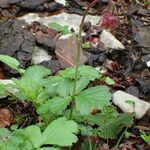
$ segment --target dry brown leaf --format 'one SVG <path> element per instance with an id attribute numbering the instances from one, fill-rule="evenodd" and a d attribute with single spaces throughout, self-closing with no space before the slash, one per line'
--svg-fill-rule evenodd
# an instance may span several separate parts
<path id="1" fill-rule="evenodd" d="M 9 109 L 7 109 L 3 108 L 5 109 L 0 109 L 0 128 L 7 127 L 5 126 L 10 126 L 13 122 L 14 124 L 14 120 L 12 115 Z"/>
<path id="2" fill-rule="evenodd" d="M 74 37 L 70 37 L 66 39 L 62 39 L 58 40 L 58 42 L 56 44 L 56 48 L 55 52 L 58 59 L 59 59 L 60 63 L 62 66 L 63 67 L 74 67 L 76 63 L 77 46 L 76 39 Z M 86 56 L 84 56 L 82 51 L 81 50 L 80 59 L 80 64 L 84 64 L 87 60 Z"/>

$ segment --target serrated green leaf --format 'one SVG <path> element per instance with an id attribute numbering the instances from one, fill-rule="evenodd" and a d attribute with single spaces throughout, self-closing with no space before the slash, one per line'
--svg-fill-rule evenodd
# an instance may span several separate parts
<path id="1" fill-rule="evenodd" d="M 8 140 L 6 144 L 7 148 L 7 150 L 30 150 L 34 147 L 31 145 L 31 143 L 28 138 L 25 134 L 25 133 L 23 129 L 19 129 L 15 131 Z"/>
<path id="2" fill-rule="evenodd" d="M 122 127 L 127 127 L 131 125 L 133 121 L 133 117 L 132 115 L 127 113 L 128 114 L 125 114 L 119 115 L 115 109 L 110 108 L 110 111 L 108 106 L 106 109 L 102 111 L 102 113 L 94 115 L 91 115 L 85 116 L 85 118 L 89 123 L 93 125 L 94 124 L 98 125 L 99 126 L 98 131 L 99 129 L 98 135 L 99 133 L 99 136 L 105 139 L 116 139 L 118 134 L 119 134 L 119 132 L 124 128 Z"/>
<path id="3" fill-rule="evenodd" d="M 80 125 L 79 126 L 79 130 L 80 130 L 82 135 L 87 136 L 94 136 L 93 129 L 91 126 L 86 126 L 82 124 Z"/>
<path id="4" fill-rule="evenodd" d="M 75 101 L 77 110 L 79 110 L 81 114 L 89 114 L 93 111 L 91 110 L 95 108 L 101 109 L 100 110 L 104 108 L 104 106 L 105 106 L 109 105 L 109 101 L 111 98 L 111 93 L 109 92 L 109 88 L 106 86 L 95 86 L 97 87 L 92 87 L 87 89 L 87 90 L 82 91 L 80 94 L 75 97 Z"/>
<path id="5" fill-rule="evenodd" d="M 63 97 L 69 96 L 70 95 L 70 91 L 73 85 L 72 81 L 70 79 L 64 78 L 60 80 L 58 84 L 58 94 Z"/>
<path id="6" fill-rule="evenodd" d="M 30 79 L 26 77 L 22 77 L 20 80 L 16 79 L 12 79 L 15 84 L 15 88 L 19 91 L 16 94 L 16 95 L 19 99 L 24 100 L 31 101 L 36 104 L 41 104 L 39 105 L 43 104 L 44 101 L 48 99 L 49 96 L 48 95 L 45 91 L 43 87 L 42 87 L 33 80 Z"/>
<path id="7" fill-rule="evenodd" d="M 43 113 L 43 115 L 46 114 L 53 115 L 57 115 L 61 113 L 69 104 L 71 102 L 71 98 L 69 95 L 68 97 L 62 98 L 58 97 L 54 97 L 54 98 L 47 101 L 42 106 L 37 109 L 37 112 L 42 115 Z"/>
<path id="8" fill-rule="evenodd" d="M 75 94 L 79 94 L 83 89 L 85 89 L 90 82 L 87 78 L 83 77 L 81 79 L 80 77 L 77 81 L 76 87 L 76 91 Z"/>
<path id="9" fill-rule="evenodd" d="M 83 77 L 84 77 L 92 81 L 94 81 L 94 80 L 99 78 L 100 76 L 99 70 L 98 72 L 95 68 L 94 68 L 90 66 L 88 66 L 82 65 L 84 66 L 80 66 L 78 69 L 78 78 Z M 59 74 L 64 77 L 74 79 L 75 77 L 75 68 L 67 68 L 67 69 L 60 71 Z"/>
<path id="10" fill-rule="evenodd" d="M 124 128 L 122 127 L 127 127 L 131 125 L 133 121 L 133 118 L 131 114 L 122 114 L 124 115 L 119 115 L 119 116 L 109 121 L 108 119 L 107 123 L 102 125 L 101 123 L 101 127 L 99 129 L 99 136 L 106 139 L 116 139 L 118 134 L 119 134 L 119 132 Z"/>
<path id="11" fill-rule="evenodd" d="M 7 140 L 6 145 L 5 145 L 2 143 L 0 143 L 0 147 L 2 147 L 6 146 L 6 149 L 3 150 L 28 150 L 37 149 L 42 150 L 46 149 L 53 150 L 59 150 L 59 148 L 49 147 L 43 147 L 43 145 L 48 144 L 63 146 L 70 146 L 77 141 L 77 138 L 75 134 L 78 130 L 78 128 L 77 124 L 73 121 L 69 120 L 68 122 L 65 117 L 52 121 L 54 122 L 50 123 L 44 131 L 43 134 L 41 131 L 39 127 L 35 125 L 28 126 L 27 128 L 23 129 L 19 129 L 14 132 L 13 133 Z"/>
<path id="12" fill-rule="evenodd" d="M 25 70 L 24 77 L 30 78 L 29 79 L 34 81 L 40 85 L 43 85 L 41 84 L 45 83 L 44 77 L 45 77 L 51 74 L 51 71 L 49 69 L 42 66 L 33 66 L 29 67 L 26 71 Z"/>
<path id="13" fill-rule="evenodd" d="M 50 144 L 62 146 L 71 146 L 72 144 L 77 142 L 77 138 L 75 134 L 78 130 L 78 126 L 77 125 L 74 121 L 68 120 L 64 117 L 63 117 L 61 118 L 60 118 L 54 121 L 47 127 L 43 133 L 44 144 Z"/>
<path id="14" fill-rule="evenodd" d="M 58 92 L 59 96 L 65 97 L 66 96 L 72 95 L 73 94 L 74 80 L 69 79 L 67 78 L 63 78 L 63 79 L 59 81 L 58 86 Z M 77 94 L 81 92 L 85 87 L 86 89 L 86 87 L 89 83 L 90 82 L 89 79 L 82 77 L 78 79 L 76 85 L 76 90 L 75 94 Z"/>
<path id="15" fill-rule="evenodd" d="M 2 140 L 3 141 L 7 140 L 6 139 L 10 134 L 9 130 L 6 128 L 0 128 L 0 142 Z"/>
<path id="16" fill-rule="evenodd" d="M 19 61 L 12 57 L 5 55 L 0 55 L 0 61 L 1 61 L 6 64 L 10 67 L 16 70 L 21 73 L 25 72 L 24 71 L 23 69 L 19 68 L 19 64 L 20 66 Z"/>
<path id="17" fill-rule="evenodd" d="M 108 85 L 114 85 L 115 83 L 115 81 L 109 77 L 106 77 L 105 79 L 105 83 Z"/>
<path id="18" fill-rule="evenodd" d="M 35 148 L 37 148 L 41 146 L 43 141 L 42 142 L 43 137 L 42 139 L 42 134 L 40 128 L 39 127 L 35 125 L 32 125 L 28 127 L 25 129 L 25 133 L 27 137 L 28 136 L 34 147 Z"/>
<path id="19" fill-rule="evenodd" d="M 84 117 L 88 122 L 89 123 L 93 125 L 95 124 L 100 126 L 107 123 L 107 122 L 111 122 L 111 120 L 112 120 L 118 116 L 119 115 L 115 107 L 110 106 L 106 106 L 106 107 L 103 108 L 105 109 L 102 109 L 101 113 L 95 114 L 97 115 L 92 115 L 84 116 Z"/>
<path id="20" fill-rule="evenodd" d="M 59 81 L 63 78 L 59 76 L 51 76 L 46 80 L 45 81 L 43 84 L 44 88 L 45 86 L 45 91 L 52 97 L 58 96 L 58 85 Z"/>

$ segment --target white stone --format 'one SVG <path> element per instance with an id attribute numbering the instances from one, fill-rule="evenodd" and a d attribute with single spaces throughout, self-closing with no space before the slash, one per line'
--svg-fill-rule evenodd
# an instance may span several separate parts
<path id="1" fill-rule="evenodd" d="M 52 59 L 52 55 L 51 57 L 46 50 L 42 48 L 38 47 L 36 47 L 33 52 L 32 59 L 32 63 L 34 64 L 38 64 L 44 61 L 48 61 Z"/>
<path id="2" fill-rule="evenodd" d="M 66 4 L 66 0 L 55 0 L 55 2 L 59 3 L 65 6 Z"/>
<path id="3" fill-rule="evenodd" d="M 79 30 L 79 26 L 81 22 L 82 18 L 82 16 L 75 14 L 71 14 L 64 12 L 63 13 L 51 16 L 43 17 L 40 18 L 38 14 L 36 13 L 29 13 L 19 18 L 20 20 L 24 20 L 28 23 L 33 23 L 31 22 L 37 21 L 44 24 L 44 25 L 48 26 L 49 23 L 57 23 L 63 26 L 65 25 L 69 27 L 70 30 L 72 28 L 76 31 L 74 32 L 78 32 Z M 100 17 L 98 16 L 87 15 L 85 21 L 89 21 L 93 24 L 91 25 L 96 25 L 99 21 Z"/>
<path id="4" fill-rule="evenodd" d="M 22 20 L 23 20 L 29 24 L 30 24 L 35 21 L 39 22 L 41 19 L 38 14 L 39 13 L 29 13 L 17 19 Z"/>
<path id="5" fill-rule="evenodd" d="M 146 63 L 149 68 L 150 66 L 150 60 Z"/>
<path id="6" fill-rule="evenodd" d="M 117 39 L 109 32 L 105 30 L 103 30 L 100 36 L 100 39 L 102 43 L 103 43 L 106 48 L 117 49 L 122 49 L 120 50 L 125 49 L 124 45 Z"/>
<path id="7" fill-rule="evenodd" d="M 134 113 L 135 113 L 135 117 L 138 119 L 142 118 L 144 115 L 150 111 L 150 103 L 143 101 L 134 96 L 119 90 L 120 91 L 116 91 L 113 95 L 113 103 L 120 108 L 123 112 Z M 130 104 L 126 101 L 129 101 L 127 100 L 134 101 L 134 105 Z"/>

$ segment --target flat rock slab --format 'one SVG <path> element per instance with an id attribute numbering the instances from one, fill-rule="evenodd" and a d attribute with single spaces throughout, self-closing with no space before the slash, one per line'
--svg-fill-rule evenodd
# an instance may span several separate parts
<path id="1" fill-rule="evenodd" d="M 82 18 L 82 16 L 75 14 L 71 14 L 63 12 L 63 13 L 56 15 L 45 17 L 39 17 L 39 15 L 35 13 L 30 13 L 21 17 L 22 18 L 18 18 L 21 20 L 25 20 L 28 23 L 33 23 L 31 22 L 37 21 L 41 23 L 42 23 L 47 26 L 51 23 L 57 23 L 64 26 L 65 25 L 69 27 L 70 29 L 73 28 L 77 33 L 79 30 L 79 26 L 81 22 Z M 87 21 L 89 21 L 93 24 L 91 25 L 96 25 L 99 21 L 100 17 L 98 16 L 87 15 L 86 20 Z"/>
<path id="2" fill-rule="evenodd" d="M 122 91 L 116 91 L 113 95 L 113 103 L 120 108 L 123 112 L 134 113 L 135 113 L 135 117 L 138 119 L 142 118 L 148 111 L 148 114 L 150 114 L 149 111 L 150 113 L 150 103 L 143 101 L 134 96 L 129 94 Z M 132 103 L 133 101 L 133 105 Z"/>

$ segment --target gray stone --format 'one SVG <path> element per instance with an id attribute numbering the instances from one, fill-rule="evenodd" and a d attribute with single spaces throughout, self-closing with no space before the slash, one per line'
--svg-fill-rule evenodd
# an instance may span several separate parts
<path id="1" fill-rule="evenodd" d="M 35 47 L 35 48 L 32 55 L 32 63 L 35 64 L 39 64 L 44 61 L 48 61 L 52 59 L 52 56 L 48 55 L 48 52 L 44 49 L 39 47 Z"/>
<path id="2" fill-rule="evenodd" d="M 106 48 L 109 48 L 119 50 L 120 49 L 121 50 L 125 49 L 124 45 L 118 40 L 109 32 L 105 30 L 103 30 L 100 36 L 100 39 L 102 43 L 103 43 Z"/>
<path id="3" fill-rule="evenodd" d="M 59 3 L 65 6 L 66 4 L 66 0 L 55 0 L 55 2 Z"/>
<path id="4" fill-rule="evenodd" d="M 122 91 L 116 91 L 113 95 L 113 103 L 117 106 L 124 112 L 131 113 L 135 113 L 135 117 L 138 119 L 142 118 L 147 112 L 150 116 L 150 103 L 143 101 L 134 96 Z M 131 104 L 126 101 L 133 101 L 134 103 L 135 104 Z"/>
<path id="5" fill-rule="evenodd" d="M 49 23 L 57 23 L 64 26 L 65 25 L 69 27 L 70 29 L 73 28 L 77 33 L 79 30 L 79 26 L 81 22 L 82 18 L 82 16 L 75 14 L 71 14 L 63 12 L 63 13 L 56 15 L 45 17 L 38 17 L 40 16 L 36 13 L 30 13 L 23 16 L 18 19 L 23 20 L 24 20 L 28 23 L 33 23 L 31 22 L 37 21 L 44 24 L 44 25 L 48 26 Z M 99 21 L 100 17 L 98 16 L 87 15 L 87 16 L 85 21 L 87 22 L 89 21 L 93 24 L 91 25 L 96 25 Z"/>
<path id="6" fill-rule="evenodd" d="M 149 68 L 150 66 L 150 60 L 146 63 Z"/>
<path id="7" fill-rule="evenodd" d="M 149 65 L 150 61 L 150 54 L 142 56 L 142 61 L 147 64 L 147 67 L 150 67 L 150 63 Z"/>

